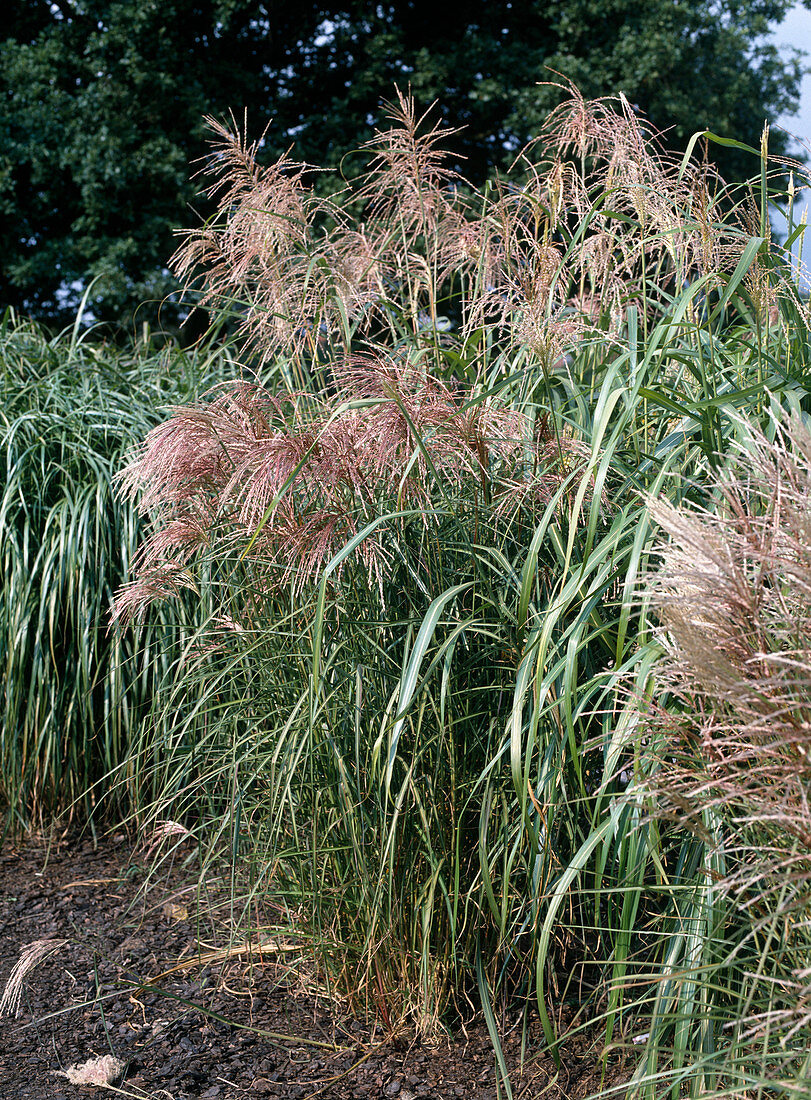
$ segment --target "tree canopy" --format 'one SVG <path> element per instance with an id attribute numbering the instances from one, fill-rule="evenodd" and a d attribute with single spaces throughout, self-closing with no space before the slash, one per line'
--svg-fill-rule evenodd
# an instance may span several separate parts
<path id="1" fill-rule="evenodd" d="M 9 304 L 55 323 L 71 315 L 91 278 L 90 306 L 95 317 L 123 325 L 164 315 L 171 323 L 174 282 L 165 265 L 174 248 L 174 230 L 195 223 L 189 204 L 205 213 L 188 166 L 207 149 L 203 115 L 247 112 L 248 128 L 255 137 L 271 118 L 264 149 L 270 159 L 292 147 L 293 156 L 336 171 L 351 172 L 362 164 L 348 156 L 368 139 L 396 82 L 426 106 L 433 102 L 450 125 L 464 128 L 451 139 L 465 176 L 478 183 L 511 160 L 561 96 L 551 69 L 576 83 L 586 97 L 624 93 L 677 148 L 702 128 L 757 146 L 764 119 L 795 109 L 801 72 L 797 52 L 780 53 L 768 40 L 769 29 L 785 15 L 791 0 L 550 0 L 395 0 L 373 4 L 359 0 L 330 5 L 309 0 L 38 0 L 7 0 L 4 35 L 0 45 L 0 307 Z M 734 178 L 754 173 L 756 166 L 738 150 L 717 149 L 719 168 Z M 779 152 L 783 135 L 775 134 L 771 148 Z"/>

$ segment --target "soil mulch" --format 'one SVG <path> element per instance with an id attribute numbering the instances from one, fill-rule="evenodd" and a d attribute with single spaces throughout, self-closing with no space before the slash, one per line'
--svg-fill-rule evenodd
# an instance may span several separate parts
<path id="1" fill-rule="evenodd" d="M 123 836 L 97 846 L 85 839 L 50 846 L 36 842 L 0 848 L 0 993 L 24 947 L 40 939 L 67 941 L 26 976 L 18 1015 L 0 1020 L 0 1096 L 5 1100 L 64 1100 L 102 1094 L 97 1087 L 73 1085 L 57 1072 L 94 1057 L 112 1054 L 127 1065 L 114 1094 L 147 1100 L 233 1100 L 245 1096 L 350 1100 L 371 1098 L 497 1100 L 495 1058 L 484 1024 L 462 1027 L 454 1038 L 428 1045 L 409 1035 L 386 1035 L 380 1026 L 358 1018 L 303 978 L 283 943 L 227 954 L 221 933 L 217 951 L 216 929 L 197 920 L 194 887 L 178 868 L 147 884 Z M 560 1069 L 551 1059 L 526 1057 L 520 1067 L 521 1025 L 506 1032 L 504 1046 L 516 1100 L 571 1100 L 599 1090 L 599 1064 L 586 1045 L 564 1056 Z"/>

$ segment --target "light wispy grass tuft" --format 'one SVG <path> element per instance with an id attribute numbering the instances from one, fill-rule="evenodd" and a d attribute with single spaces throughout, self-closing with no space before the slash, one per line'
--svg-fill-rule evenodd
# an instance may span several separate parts
<path id="1" fill-rule="evenodd" d="M 681 509 L 660 501 L 652 506 L 652 514 L 669 537 L 661 548 L 662 563 L 656 574 L 653 601 L 659 613 L 666 655 L 656 672 L 658 689 L 669 702 L 648 709 L 644 727 L 656 741 L 659 765 L 652 779 L 659 818 L 693 832 L 704 852 L 715 913 L 713 944 L 701 954 L 703 971 L 684 975 L 700 987 L 710 983 L 726 994 L 704 1010 L 716 1041 L 701 1072 L 720 1096 L 741 1087 L 752 1074 L 770 1095 L 795 1095 L 793 1081 L 807 1071 L 811 991 L 811 805 L 811 433 L 804 418 L 776 416 L 765 430 L 742 425 L 741 440 L 716 482 L 709 505 Z M 654 1046 L 646 1072 L 655 1073 L 658 1053 Z M 676 1028 L 698 1027 L 697 1022 L 685 1021 Z"/>
<path id="2" fill-rule="evenodd" d="M 79 1085 L 94 1085 L 109 1086 L 114 1085 L 124 1073 L 126 1066 L 121 1060 L 111 1055 L 106 1055 L 99 1057 L 95 1057 L 68 1067 L 65 1071 L 53 1071 L 55 1075 L 63 1077 L 72 1084 Z"/>
<path id="3" fill-rule="evenodd" d="M 46 959 L 58 951 L 68 943 L 64 940 L 52 938 L 34 941 L 23 948 L 20 957 L 8 977 L 0 1001 L 0 1015 L 19 1016 L 22 993 L 27 975 Z"/>

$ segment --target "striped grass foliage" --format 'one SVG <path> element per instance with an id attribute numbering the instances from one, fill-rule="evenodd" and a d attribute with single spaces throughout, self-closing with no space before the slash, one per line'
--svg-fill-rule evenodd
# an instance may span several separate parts
<path id="1" fill-rule="evenodd" d="M 93 342 L 77 328 L 54 338 L 7 312 L 0 325 L 0 433 L 4 471 L 0 513 L 0 640 L 5 688 L 0 747 L 0 806 L 8 826 L 25 829 L 71 813 L 78 799 L 85 815 L 110 785 L 104 779 L 121 764 L 149 714 L 158 683 L 168 671 L 186 619 L 178 607 L 160 609 L 153 617 L 146 645 L 122 634 L 108 633 L 110 603 L 115 589 L 128 577 L 141 533 L 135 510 L 117 497 L 112 480 L 126 453 L 163 414 L 166 405 L 187 401 L 217 378 L 217 364 L 167 350 L 159 355 L 142 346 L 127 354 Z M 118 788 L 118 804 L 131 808 L 136 789 Z"/>
<path id="2" fill-rule="evenodd" d="M 573 1028 L 598 1021 L 606 1072 L 628 1083 L 638 1058 L 649 1095 L 727 1088 L 700 1067 L 726 1035 L 700 1023 L 730 995 L 713 968 L 731 920 L 721 883 L 725 816 L 717 803 L 707 810 L 706 832 L 667 826 L 658 809 L 663 740 L 646 719 L 662 645 L 652 630 L 647 579 L 655 553 L 650 501 L 713 502 L 718 473 L 746 431 L 742 416 L 765 424 L 781 405 L 804 409 L 808 390 L 808 309 L 765 220 L 773 167 L 764 135 L 759 190 L 727 188 L 700 158 L 668 156 L 625 100 L 586 102 L 569 86 L 564 101 L 508 180 L 478 193 L 454 176 L 440 147 L 450 132 L 417 117 L 408 96 L 392 105 L 392 128 L 371 140 L 369 173 L 341 201 L 326 202 L 309 189 L 305 167 L 284 161 L 262 169 L 247 138 L 218 124 L 209 176 L 221 218 L 188 235 L 175 260 L 210 308 L 235 316 L 256 371 L 153 428 L 123 474 L 124 487 L 157 521 L 144 544 L 134 580 L 116 599 L 121 626 L 186 588 L 207 592 L 212 618 L 180 662 L 163 703 L 162 742 L 147 738 L 136 755 L 155 798 L 144 814 L 194 823 L 211 852 L 229 852 L 236 872 L 230 916 L 287 923 L 312 941 L 324 976 L 394 1025 L 405 1017 L 431 1031 L 450 1002 L 478 993 L 496 1049 L 504 1091 L 512 1093 L 498 1041 L 497 999 L 516 997 L 536 1006 L 553 1054 Z M 656 701 L 667 714 L 678 703 L 666 691 Z"/>

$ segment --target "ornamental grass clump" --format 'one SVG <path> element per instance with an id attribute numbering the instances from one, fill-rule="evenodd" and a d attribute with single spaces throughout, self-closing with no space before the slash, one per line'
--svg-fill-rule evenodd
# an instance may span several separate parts
<path id="1" fill-rule="evenodd" d="M 105 795 L 104 812 L 132 813 L 140 799 L 136 773 L 112 792 L 110 777 L 151 722 L 152 702 L 187 629 L 193 629 L 194 610 L 177 603 L 156 608 L 144 637 L 108 633 L 108 608 L 115 592 L 127 578 L 144 531 L 133 508 L 116 494 L 114 479 L 130 451 L 163 416 L 162 405 L 188 401 L 229 373 L 227 350 L 183 352 L 168 344 L 161 351 L 145 342 L 128 351 L 97 343 L 79 328 L 54 336 L 8 312 L 0 320 L 0 451 L 4 470 L 0 495 L 0 660 L 5 678 L 0 735 L 0 815 L 5 829 L 45 828 L 57 818 L 85 820 Z"/>
<path id="2" fill-rule="evenodd" d="M 368 143 L 369 170 L 330 201 L 311 188 L 311 169 L 288 161 L 262 168 L 247 137 L 217 125 L 215 150 L 203 170 L 221 200 L 218 218 L 185 236 L 174 263 L 210 310 L 230 316 L 245 347 L 240 374 L 149 431 L 119 479 L 123 491 L 153 518 L 132 582 L 115 599 L 119 626 L 142 617 L 153 602 L 203 599 L 210 613 L 158 699 L 160 735 L 134 743 L 127 765 L 143 777 L 142 825 L 171 819 L 231 861 L 235 890 L 228 919 L 291 925 L 316 955 L 319 976 L 394 1027 L 403 1020 L 434 1031 L 451 1005 L 479 1004 L 498 1048 L 497 1001 L 534 1007 L 554 1056 L 568 1027 L 599 1018 L 606 1070 L 623 1050 L 628 1078 L 641 1051 L 650 1094 L 672 1072 L 704 1088 L 698 1063 L 710 1035 L 693 1018 L 715 1019 L 727 991 L 692 979 L 695 965 L 718 944 L 722 871 L 703 862 L 702 839 L 685 815 L 668 832 L 654 805 L 666 792 L 650 780 L 661 761 L 638 704 L 659 655 L 644 584 L 653 550 L 650 501 L 714 500 L 715 476 L 742 437 L 741 413 L 766 426 L 769 409 L 807 401 L 808 308 L 765 221 L 772 165 L 762 149 L 763 196 L 725 187 L 706 161 L 670 155 L 625 99 L 588 102 L 567 85 L 563 102 L 510 176 L 477 193 L 454 172 L 441 146 L 453 133 L 419 116 L 409 95 L 389 106 L 391 124 Z"/>
<path id="3" fill-rule="evenodd" d="M 476 787 L 496 746 L 497 707 L 506 698 L 518 641 L 514 623 L 500 621 L 498 586 L 501 573 L 545 512 L 570 507 L 589 458 L 581 444 L 565 435 L 556 440 L 546 422 L 385 355 L 354 358 L 335 370 L 331 397 L 240 383 L 218 388 L 207 403 L 184 407 L 150 433 L 121 480 L 156 526 L 141 548 L 135 580 L 119 592 L 114 609 L 121 622 L 140 617 L 154 601 L 207 586 L 216 603 L 196 654 L 189 654 L 165 703 L 176 729 L 152 776 L 158 805 L 185 821 L 205 816 L 221 823 L 214 836 L 230 836 L 231 853 L 246 852 L 255 880 L 250 892 L 305 913 L 296 926 L 323 941 L 318 952 L 337 980 L 392 1024 L 405 1015 L 432 1031 L 477 933 Z M 202 711 L 188 706 L 186 691 L 192 681 L 211 701 Z M 426 695 L 442 683 L 440 699 Z"/>
<path id="4" fill-rule="evenodd" d="M 661 500 L 652 505 L 652 514 L 669 539 L 661 547 L 661 566 L 656 574 L 653 601 L 660 617 L 665 656 L 655 671 L 661 702 L 644 719 L 660 762 L 652 779 L 657 814 L 694 834 L 706 870 L 705 911 L 715 938 L 702 946 L 682 980 L 694 983 L 696 1006 L 703 999 L 705 1018 L 679 1020 L 676 1002 L 657 1001 L 658 1041 L 664 1043 L 664 1028 L 704 1030 L 705 1060 L 697 1068 L 707 1095 L 745 1095 L 753 1080 L 770 1095 L 796 1095 L 796 1082 L 809 1073 L 808 1039 L 811 1032 L 811 695 L 811 433 L 805 418 L 776 416 L 765 431 L 748 425 L 705 507 L 677 508 Z M 655 1075 L 659 1053 L 653 1043 L 646 1073 Z M 701 990 L 714 987 L 724 994 L 708 1003 Z"/>

